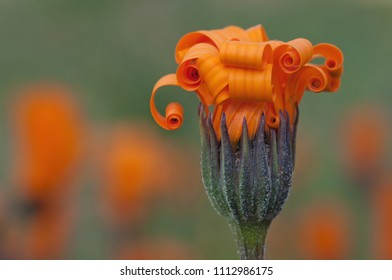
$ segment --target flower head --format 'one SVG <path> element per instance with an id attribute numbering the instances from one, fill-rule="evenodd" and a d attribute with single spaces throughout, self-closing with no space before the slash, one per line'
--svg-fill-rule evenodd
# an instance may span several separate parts
<path id="1" fill-rule="evenodd" d="M 226 115 L 226 121 L 231 141 L 235 142 L 239 140 L 241 135 L 243 117 L 247 120 L 249 133 L 252 138 L 255 134 L 263 112 L 266 117 L 266 127 L 279 128 L 280 119 L 279 112 L 288 112 L 292 125 L 295 118 L 297 106 L 300 102 L 305 90 L 316 92 L 327 91 L 335 91 L 339 88 L 341 75 L 343 71 L 343 56 L 340 50 L 333 45 L 324 43 L 313 46 L 308 40 L 301 38 L 285 42 L 269 39 L 264 29 L 260 24 L 245 30 L 235 26 L 229 26 L 222 29 L 210 30 L 204 30 L 188 33 L 179 40 L 175 53 L 175 58 L 178 65 L 176 73 L 164 76 L 157 82 L 153 90 L 150 102 L 150 106 L 152 114 L 157 123 L 165 129 L 172 130 L 180 127 L 183 120 L 183 109 L 179 103 L 170 103 L 166 108 L 166 113 L 164 117 L 157 111 L 154 101 L 155 94 L 159 88 L 170 85 L 179 86 L 185 90 L 195 92 L 208 113 L 209 108 L 213 107 L 213 124 L 219 140 L 220 138 L 220 124 L 223 111 Z M 324 64 L 320 65 L 311 62 L 316 58 L 324 58 Z"/>
<path id="2" fill-rule="evenodd" d="M 308 40 L 300 38 L 287 42 L 269 40 L 262 26 L 258 25 L 246 30 L 233 26 L 217 30 L 191 32 L 182 37 L 177 45 L 175 55 L 178 66 L 176 73 L 167 75 L 161 78 L 154 87 L 150 101 L 151 112 L 157 123 L 165 129 L 172 130 L 181 126 L 183 118 L 183 109 L 179 103 L 170 103 L 166 108 L 165 118 L 157 111 L 154 100 L 157 90 L 163 86 L 176 85 L 188 91 L 194 91 L 202 102 L 199 111 L 202 150 L 201 157 L 202 174 L 204 186 L 211 203 L 219 214 L 227 220 L 235 236 L 241 258 L 259 259 L 264 257 L 264 243 L 269 225 L 282 209 L 291 188 L 295 157 L 296 129 L 299 115 L 298 106 L 306 89 L 315 92 L 338 90 L 343 69 L 343 55 L 339 49 L 329 44 L 320 44 L 313 46 Z M 322 65 L 313 64 L 312 60 L 320 57 L 326 59 Z"/>

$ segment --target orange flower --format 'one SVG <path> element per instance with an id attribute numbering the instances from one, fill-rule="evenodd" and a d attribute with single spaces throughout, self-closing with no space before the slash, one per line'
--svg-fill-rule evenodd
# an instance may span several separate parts
<path id="1" fill-rule="evenodd" d="M 170 103 L 166 108 L 166 115 L 162 116 L 156 109 L 154 98 L 157 91 L 161 87 L 170 85 L 179 86 L 185 90 L 196 92 L 207 113 L 210 106 L 214 109 L 213 123 L 219 140 L 220 136 L 219 125 L 223 111 L 227 117 L 226 121 L 231 139 L 234 143 L 241 137 L 243 117 L 247 120 L 249 133 L 251 137 L 255 135 L 262 113 L 266 115 L 266 125 L 271 128 L 278 128 L 280 119 L 279 111 L 288 111 L 292 125 L 296 115 L 296 109 L 306 89 L 314 92 L 329 91 L 335 91 L 339 88 L 341 75 L 343 71 L 343 56 L 340 50 L 332 45 L 323 43 L 314 46 L 306 39 L 295 39 L 286 43 L 281 41 L 269 40 L 264 29 L 260 24 L 245 30 L 235 26 L 229 26 L 222 29 L 197 31 L 189 33 L 182 37 L 176 46 L 175 57 L 178 67 L 176 73 L 164 76 L 157 82 L 153 90 L 150 102 L 151 112 L 156 122 L 165 129 L 172 130 L 180 127 L 183 120 L 183 107 L 177 103 Z M 311 64 L 312 60 L 320 57 L 326 59 L 323 65 Z"/>
<path id="2" fill-rule="evenodd" d="M 140 219 L 145 210 L 144 206 L 148 200 L 154 196 L 162 195 L 167 188 L 173 183 L 171 174 L 175 171 L 171 165 L 167 164 L 170 155 L 166 151 L 166 147 L 161 139 L 149 130 L 147 126 L 143 125 L 130 125 L 124 124 L 116 127 L 110 132 L 107 141 L 100 148 L 99 160 L 102 177 L 102 195 L 105 207 L 110 220 L 116 222 L 126 222 L 130 219 Z"/>
<path id="3" fill-rule="evenodd" d="M 367 104 L 366 106 L 360 106 L 351 111 L 345 119 L 341 128 L 339 141 L 341 149 L 340 154 L 347 170 L 350 174 L 359 184 L 366 185 L 372 184 L 372 180 L 377 178 L 385 163 L 386 157 L 386 153 L 389 143 L 389 132 L 387 128 L 390 127 L 386 111 L 380 106 Z"/>
<path id="4" fill-rule="evenodd" d="M 319 202 L 313 206 L 306 209 L 298 218 L 299 227 L 297 232 L 298 242 L 298 251 L 305 259 L 345 259 L 349 257 L 351 247 L 352 237 L 350 234 L 351 230 L 350 220 L 346 208 L 335 201 L 326 201 L 324 202 Z"/>
<path id="5" fill-rule="evenodd" d="M 82 128 L 79 110 L 69 92 L 61 86 L 51 85 L 36 85 L 23 89 L 21 96 L 17 100 L 13 108 L 13 127 L 15 134 L 15 144 L 16 162 L 15 169 L 13 170 L 17 186 L 21 188 L 27 199 L 38 199 L 53 193 L 67 181 L 81 154 L 82 138 Z"/>

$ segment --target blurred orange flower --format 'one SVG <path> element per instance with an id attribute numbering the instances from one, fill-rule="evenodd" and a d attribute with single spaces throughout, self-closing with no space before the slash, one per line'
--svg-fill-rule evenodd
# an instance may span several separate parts
<path id="1" fill-rule="evenodd" d="M 342 159 L 348 172 L 358 182 L 362 184 L 372 183 L 371 180 L 377 178 L 378 174 L 383 169 L 383 164 L 386 158 L 386 153 L 389 142 L 389 134 L 388 127 L 390 127 L 387 112 L 379 105 L 372 105 L 368 104 L 355 108 L 352 112 L 348 114 L 342 125 L 339 140 L 341 148 L 340 152 L 343 157 Z"/>
<path id="2" fill-rule="evenodd" d="M 301 256 L 306 259 L 348 259 L 351 251 L 353 238 L 352 237 L 352 226 L 347 209 L 337 201 L 332 200 L 330 201 L 326 201 L 316 202 L 302 211 L 302 212 L 297 218 L 298 227 L 297 232 L 297 241 L 298 251 Z"/>
<path id="3" fill-rule="evenodd" d="M 185 90 L 195 92 L 208 113 L 211 106 L 214 110 L 213 119 L 214 127 L 219 140 L 221 134 L 219 129 L 222 113 L 226 114 L 226 122 L 232 142 L 236 142 L 241 136 L 243 119 L 246 119 L 251 139 L 255 134 L 263 112 L 266 116 L 266 123 L 268 127 L 275 128 L 279 127 L 280 113 L 288 112 L 292 125 L 297 114 L 296 109 L 301 100 L 305 90 L 316 92 L 338 90 L 343 69 L 343 55 L 338 48 L 330 44 L 322 43 L 314 46 L 308 40 L 300 38 L 285 42 L 269 39 L 264 29 L 260 24 L 245 30 L 236 26 L 229 26 L 222 29 L 210 30 L 202 30 L 189 33 L 182 37 L 176 45 L 175 58 L 178 65 L 176 73 L 167 75 L 161 78 L 154 87 L 150 101 L 151 112 L 156 122 L 162 127 L 169 130 L 177 129 L 181 126 L 183 118 L 183 107 L 177 103 L 170 103 L 166 108 L 165 116 L 161 115 L 156 108 L 154 98 L 158 89 L 165 86 L 179 86 Z M 325 62 L 321 65 L 317 65 L 311 62 L 316 58 L 324 58 Z"/>
<path id="4" fill-rule="evenodd" d="M 112 221 L 135 219 L 139 219 L 144 214 L 145 206 L 149 200 L 159 197 L 163 195 L 179 184 L 178 179 L 174 174 L 179 173 L 183 183 L 188 172 L 181 166 L 177 166 L 178 152 L 174 152 L 167 143 L 152 131 L 144 124 L 123 124 L 117 126 L 108 133 L 108 137 L 103 145 L 99 146 L 99 158 L 102 180 L 102 195 L 106 213 Z"/>
<path id="5" fill-rule="evenodd" d="M 52 195 L 67 183 L 80 158 L 82 149 L 83 129 L 81 114 L 77 105 L 70 92 L 61 86 L 46 84 L 40 84 L 24 88 L 12 107 L 12 126 L 14 138 L 14 152 L 16 156 L 13 172 L 15 183 L 22 191 L 22 195 L 29 199 L 39 199 Z"/>
<path id="6" fill-rule="evenodd" d="M 375 259 L 392 259 L 392 178 L 389 174 L 388 176 L 382 179 L 380 183 L 372 189 L 372 198 L 371 202 L 372 208 L 373 220 L 372 228 L 374 229 L 372 238 L 373 252 Z"/>

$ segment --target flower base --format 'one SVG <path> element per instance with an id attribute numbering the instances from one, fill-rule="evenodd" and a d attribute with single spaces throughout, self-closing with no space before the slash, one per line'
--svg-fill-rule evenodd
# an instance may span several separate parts
<path id="1" fill-rule="evenodd" d="M 218 213 L 226 219 L 234 234 L 238 247 L 241 259 L 264 259 L 265 241 L 269 226 L 274 218 L 280 213 L 287 198 L 291 187 L 294 164 L 295 148 L 295 139 L 297 119 L 291 125 L 288 113 L 280 113 L 280 123 L 277 129 L 266 128 L 264 115 L 261 116 L 257 133 L 251 140 L 249 137 L 246 120 L 243 122 L 241 139 L 237 142 L 231 141 L 227 128 L 225 115 L 223 114 L 221 120 L 220 132 L 221 138 L 217 139 L 210 115 L 205 115 L 201 105 L 200 112 L 200 122 L 202 146 L 201 162 L 204 187 L 211 203 Z"/>

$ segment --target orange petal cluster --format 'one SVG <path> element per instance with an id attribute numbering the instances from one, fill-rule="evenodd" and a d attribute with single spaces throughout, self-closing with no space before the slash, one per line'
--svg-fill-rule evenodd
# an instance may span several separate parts
<path id="1" fill-rule="evenodd" d="M 292 122 L 296 113 L 295 108 L 300 101 L 306 89 L 313 92 L 330 91 L 335 91 L 339 88 L 341 75 L 343 71 L 343 56 L 341 51 L 333 45 L 324 43 L 313 46 L 308 40 L 301 38 L 285 42 L 269 39 L 264 29 L 260 24 L 245 30 L 236 26 L 229 26 L 222 29 L 210 30 L 204 30 L 188 33 L 179 40 L 175 52 L 175 58 L 178 65 L 176 73 L 164 76 L 158 81 L 153 89 L 150 104 L 152 114 L 156 122 L 162 127 L 168 130 L 174 130 L 181 126 L 183 119 L 183 109 L 179 103 L 170 103 L 166 108 L 165 116 L 161 115 L 156 108 L 154 98 L 159 88 L 166 86 L 179 86 L 187 91 L 194 91 L 205 106 L 207 113 L 210 106 L 214 107 L 214 125 L 219 137 L 219 124 L 222 112 L 225 112 L 227 117 L 232 113 L 235 124 L 231 127 L 228 123 L 231 138 L 238 138 L 242 127 L 242 118 L 237 120 L 236 114 L 242 111 L 241 116 L 249 117 L 255 113 L 263 112 L 267 117 L 267 125 L 272 128 L 277 128 L 279 124 L 279 111 L 288 111 Z M 253 119 L 247 118 L 250 134 L 254 136 L 258 120 L 249 126 Z M 323 58 L 324 62 L 321 66 L 311 62 L 316 58 Z M 261 117 L 254 116 L 256 120 Z"/>

